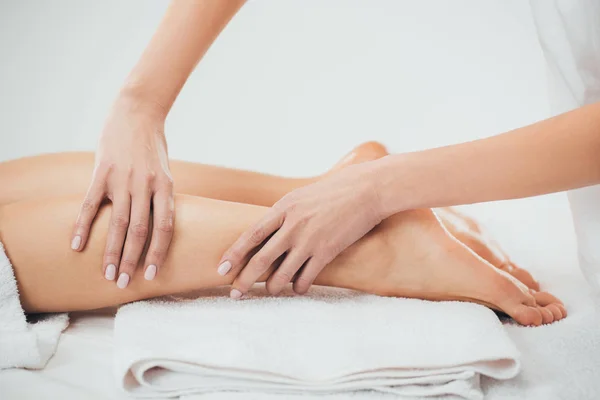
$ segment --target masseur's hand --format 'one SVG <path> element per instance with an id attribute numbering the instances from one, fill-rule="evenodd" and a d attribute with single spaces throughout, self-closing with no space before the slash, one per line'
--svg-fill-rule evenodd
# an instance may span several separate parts
<path id="1" fill-rule="evenodd" d="M 225 253 L 217 271 L 222 275 L 239 272 L 232 285 L 231 298 L 241 298 L 249 289 L 272 265 L 281 256 L 286 255 L 280 266 L 272 273 L 267 282 L 267 289 L 272 294 L 277 294 L 292 280 L 295 292 L 302 294 L 306 292 L 322 269 L 345 249 L 367 233 L 382 220 L 377 190 L 373 178 L 373 165 L 376 161 L 350 166 L 316 183 L 293 191 L 276 203 L 258 223 L 244 233 Z M 250 259 L 247 265 L 242 265 L 257 248 L 260 248 Z"/>
<path id="2" fill-rule="evenodd" d="M 139 262 L 151 229 L 151 241 L 144 264 L 144 277 L 148 280 L 153 279 L 163 263 L 172 237 L 174 217 L 173 183 L 169 168 L 166 141 L 164 135 L 164 123 L 166 115 L 159 106 L 147 104 L 128 98 L 119 98 L 113 106 L 101 136 L 96 156 L 92 181 L 82 205 L 75 225 L 71 246 L 73 250 L 80 251 L 84 249 L 92 223 L 103 200 L 107 197 L 113 204 L 102 272 L 107 280 L 117 279 L 117 286 L 122 289 L 127 286 Z"/>

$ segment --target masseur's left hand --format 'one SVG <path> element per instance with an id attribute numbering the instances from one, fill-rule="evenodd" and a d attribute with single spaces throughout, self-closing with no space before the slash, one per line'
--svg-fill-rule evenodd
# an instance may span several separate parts
<path id="1" fill-rule="evenodd" d="M 275 204 L 258 223 L 244 233 L 225 253 L 217 271 L 222 275 L 239 272 L 232 285 L 231 298 L 241 298 L 250 288 L 272 265 L 278 258 L 285 254 L 282 264 L 268 277 L 267 290 L 272 294 L 277 294 L 290 282 L 294 280 L 293 289 L 300 294 L 305 293 L 323 268 L 344 250 L 367 233 L 382 220 L 377 190 L 373 177 L 375 160 L 348 167 L 318 182 L 291 192 Z M 244 260 L 259 247 L 261 247 L 244 266 Z"/>

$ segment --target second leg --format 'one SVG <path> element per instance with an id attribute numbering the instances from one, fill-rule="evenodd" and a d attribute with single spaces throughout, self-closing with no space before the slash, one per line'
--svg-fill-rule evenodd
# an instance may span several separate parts
<path id="1" fill-rule="evenodd" d="M 292 178 L 236 169 L 182 161 L 170 160 L 170 167 L 174 180 L 176 193 L 263 206 L 271 206 L 286 194 L 295 189 L 312 183 L 325 175 L 303 178 Z M 0 206 L 15 202 L 44 197 L 57 197 L 85 193 L 91 180 L 94 166 L 94 154 L 90 152 L 48 154 L 18 159 L 0 163 Z M 385 147 L 375 142 L 367 142 L 357 147 L 344 157 L 330 172 L 351 164 L 372 160 L 387 155 Z"/>

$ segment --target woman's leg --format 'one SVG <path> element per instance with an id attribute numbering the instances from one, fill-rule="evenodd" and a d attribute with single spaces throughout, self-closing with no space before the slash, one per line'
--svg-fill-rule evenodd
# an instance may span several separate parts
<path id="1" fill-rule="evenodd" d="M 108 205 L 101 210 L 85 251 L 76 254 L 63 246 L 70 233 L 70 222 L 78 211 L 81 195 L 59 199 L 15 203 L 0 208 L 0 238 L 13 264 L 24 309 L 31 312 L 69 311 L 98 308 L 156 296 L 183 292 L 231 283 L 236 271 L 223 278 L 216 273 L 216 265 L 222 253 L 240 234 L 264 214 L 264 207 L 184 196 L 176 196 L 177 222 L 172 243 L 163 269 L 153 282 L 136 277 L 124 291 L 102 277 L 102 260 L 110 210 Z M 415 210 L 398 214 L 384 221 L 362 239 L 347 249 L 325 268 L 316 280 L 315 284 L 350 288 L 380 295 L 411 297 L 435 300 L 461 300 L 477 302 L 505 312 L 525 325 L 546 323 L 563 318 L 567 314 L 558 300 L 546 293 L 532 291 L 506 273 L 491 266 L 447 233 L 431 210 Z"/>
<path id="2" fill-rule="evenodd" d="M 94 153 L 57 153 L 24 158 L 0 163 L 0 206 L 14 202 L 44 197 L 54 197 L 85 193 L 90 182 L 94 166 Z M 241 170 L 181 161 L 171 160 L 170 165 L 175 184 L 175 191 L 178 193 L 256 205 L 271 206 L 288 192 L 316 181 L 320 176 L 308 178 L 289 178 Z M 357 147 L 342 159 L 333 169 L 342 168 L 347 165 L 371 160 L 385 156 L 387 152 L 384 146 L 375 142 L 368 142 Z"/>
<path id="3" fill-rule="evenodd" d="M 0 163 L 0 206 L 14 202 L 45 197 L 63 196 L 84 193 L 87 189 L 94 165 L 94 153 L 58 153 L 31 157 Z M 172 160 L 170 164 L 175 180 L 175 188 L 178 193 L 257 205 L 270 206 L 287 193 L 299 187 L 312 183 L 321 177 L 305 178 L 288 178 L 253 172 L 195 163 Z M 508 257 L 498 257 L 493 245 L 482 240 L 481 232 L 476 222 L 451 208 L 440 209 L 440 216 L 444 224 L 455 237 L 493 265 L 504 270 L 517 278 L 531 288 L 538 290 L 539 286 L 527 271 L 509 262 L 505 262 Z M 388 154 L 384 146 L 376 142 L 367 142 L 358 146 L 333 167 L 331 171 L 353 164 L 380 158 Z M 458 225 L 465 225 L 469 230 L 458 229 Z"/>
<path id="4" fill-rule="evenodd" d="M 219 256 L 251 222 L 259 218 L 264 211 L 262 207 L 225 202 L 183 195 L 176 195 L 177 222 L 168 256 L 160 272 L 153 281 L 147 281 L 140 276 L 133 276 L 126 290 L 118 289 L 114 283 L 104 279 L 102 258 L 104 253 L 110 216 L 110 203 L 102 207 L 93 225 L 89 243 L 81 254 L 64 247 L 64 242 L 69 236 L 70 222 L 76 215 L 82 195 L 72 195 L 65 197 L 44 199 L 9 204 L 0 209 L 0 239 L 14 268 L 24 310 L 36 312 L 66 311 L 98 308 L 127 302 L 138 299 L 227 284 L 228 280 L 218 275 L 215 271 Z M 143 274 L 143 268 L 137 268 L 134 274 Z"/>

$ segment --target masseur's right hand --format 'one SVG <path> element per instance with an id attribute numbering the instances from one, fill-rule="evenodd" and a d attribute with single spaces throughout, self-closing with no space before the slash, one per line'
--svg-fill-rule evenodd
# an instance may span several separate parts
<path id="1" fill-rule="evenodd" d="M 126 288 L 140 260 L 151 229 L 151 240 L 143 266 L 145 280 L 152 280 L 163 263 L 172 238 L 174 219 L 173 181 L 169 169 L 166 140 L 164 134 L 165 110 L 155 104 L 145 104 L 133 98 L 123 95 L 117 99 L 110 112 L 99 141 L 92 180 L 76 221 L 71 244 L 72 250 L 81 251 L 85 248 L 92 223 L 104 199 L 109 199 L 113 205 L 102 268 L 106 280 L 117 280 L 116 285 L 120 288 Z"/>

